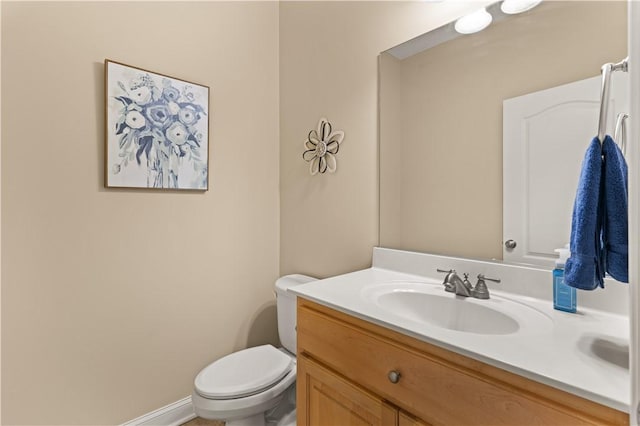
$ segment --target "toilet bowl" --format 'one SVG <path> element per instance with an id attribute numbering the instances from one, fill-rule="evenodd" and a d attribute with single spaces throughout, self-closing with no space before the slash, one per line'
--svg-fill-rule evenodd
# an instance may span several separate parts
<path id="1" fill-rule="evenodd" d="M 288 288 L 315 280 L 310 277 L 296 274 L 282 277 L 276 281 L 276 287 L 278 322 L 278 331 L 283 348 L 276 348 L 271 345 L 263 345 L 242 350 L 228 355 L 206 366 L 195 378 L 192 399 L 195 413 L 202 418 L 226 421 L 227 426 L 262 426 L 268 424 L 283 426 L 294 426 L 295 422 L 296 337 L 295 333 L 296 315 L 296 297 L 288 292 Z"/>

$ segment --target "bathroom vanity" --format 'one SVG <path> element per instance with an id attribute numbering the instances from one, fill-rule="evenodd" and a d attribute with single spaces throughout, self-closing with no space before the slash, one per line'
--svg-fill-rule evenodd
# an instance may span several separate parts
<path id="1" fill-rule="evenodd" d="M 583 307 L 576 316 L 554 311 L 546 300 L 493 288 L 490 301 L 476 301 L 445 293 L 438 279 L 376 267 L 386 263 L 395 263 L 405 269 L 411 256 L 426 270 L 431 270 L 434 263 L 449 261 L 460 271 L 465 268 L 489 275 L 521 276 L 521 284 L 536 275 L 535 270 L 510 271 L 511 266 L 418 254 L 397 255 L 401 252 L 376 249 L 373 268 L 297 287 L 294 291 L 298 296 L 298 368 L 297 401 L 299 425 L 379 424 L 384 425 L 519 425 L 628 424 L 629 373 L 623 361 L 624 337 L 628 330 L 628 321 L 625 316 Z M 463 306 L 452 315 L 463 320 L 443 322 L 437 318 Z M 515 321 L 515 328 L 509 328 L 511 323 L 489 312 L 493 310 Z M 425 306 L 421 312 L 413 300 Z M 472 315 L 465 321 L 463 311 Z M 436 306 L 446 306 L 439 314 Z M 549 282 L 538 285 L 543 289 Z M 428 304 L 435 299 L 438 305 Z"/>

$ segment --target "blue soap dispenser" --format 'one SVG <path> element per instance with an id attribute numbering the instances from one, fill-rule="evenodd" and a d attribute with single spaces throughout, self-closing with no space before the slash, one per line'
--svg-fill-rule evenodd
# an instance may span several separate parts
<path id="1" fill-rule="evenodd" d="M 564 281 L 564 269 L 566 262 L 570 255 L 568 247 L 554 250 L 559 254 L 559 258 L 555 263 L 555 268 L 553 271 L 553 292 L 554 308 L 566 312 L 575 313 L 577 305 L 576 296 L 576 289 L 565 284 Z"/>

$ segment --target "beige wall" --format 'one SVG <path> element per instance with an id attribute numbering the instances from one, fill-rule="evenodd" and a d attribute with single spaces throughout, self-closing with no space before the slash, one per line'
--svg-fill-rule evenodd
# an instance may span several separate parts
<path id="1" fill-rule="evenodd" d="M 502 100 L 598 75 L 601 65 L 607 62 L 616 62 L 627 55 L 626 30 L 626 2 L 612 2 L 546 2 L 529 12 L 495 24 L 480 33 L 456 39 L 401 61 L 385 56 L 381 70 L 382 133 L 381 150 L 388 154 L 381 158 L 381 246 L 472 258 L 502 258 Z"/>
<path id="2" fill-rule="evenodd" d="M 413 2 L 287 2 L 280 3 L 280 141 L 281 253 L 281 273 L 300 272 L 323 277 L 370 266 L 372 247 L 378 244 L 377 59 L 380 52 L 438 26 L 478 7 L 481 3 L 449 2 L 445 3 Z M 303 144 L 307 134 L 324 115 L 337 128 L 345 131 L 345 138 L 337 156 L 338 168 L 335 174 L 310 176 L 307 163 L 302 160 Z"/>
<path id="3" fill-rule="evenodd" d="M 2 424 L 113 424 L 123 422 L 191 394 L 194 375 L 210 361 L 245 346 L 275 340 L 275 315 L 272 290 L 279 264 L 278 143 L 278 4 L 273 2 L 242 3 L 56 2 L 2 2 Z M 205 193 L 180 193 L 103 189 L 103 62 L 105 57 L 210 86 L 210 190 Z"/>

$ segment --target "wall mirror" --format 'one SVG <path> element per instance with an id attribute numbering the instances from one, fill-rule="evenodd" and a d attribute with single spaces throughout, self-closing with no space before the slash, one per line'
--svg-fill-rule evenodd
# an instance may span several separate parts
<path id="1" fill-rule="evenodd" d="M 524 13 L 507 16 L 500 12 L 500 1 L 487 7 L 495 22 L 479 33 L 456 36 L 453 22 L 382 53 L 379 58 L 380 162 L 380 245 L 384 247 L 462 257 L 544 265 L 553 265 L 553 252 L 536 246 L 538 240 L 545 240 L 542 245 L 560 247 L 568 242 L 571 211 L 581 162 L 590 140 L 597 132 L 600 68 L 606 62 L 617 62 L 627 56 L 627 3 L 620 1 L 547 1 Z M 503 167 L 503 115 L 515 109 L 521 113 L 506 120 L 516 120 L 546 141 L 546 147 L 517 141 L 523 148 L 513 155 L 521 161 L 517 167 Z M 511 236 L 503 235 L 503 208 L 528 217 L 524 229 L 527 241 L 517 241 L 521 248 L 541 252 L 537 259 L 510 258 L 504 244 Z M 503 186 L 522 178 L 523 166 L 532 172 L 530 180 L 514 190 L 538 201 L 537 208 L 519 208 L 528 201 L 503 195 Z M 553 101 L 531 112 L 517 102 L 542 97 Z M 544 179 L 552 168 L 567 169 L 568 180 L 553 182 Z M 551 223 L 542 217 L 546 201 L 559 223 Z M 567 95 L 565 88 L 586 87 L 587 94 Z M 576 126 L 568 117 L 580 116 L 585 124 Z M 611 135 L 616 120 L 613 116 L 608 121 Z M 551 119 L 546 111 L 554 111 Z M 565 143 L 568 138 L 578 142 Z"/>

